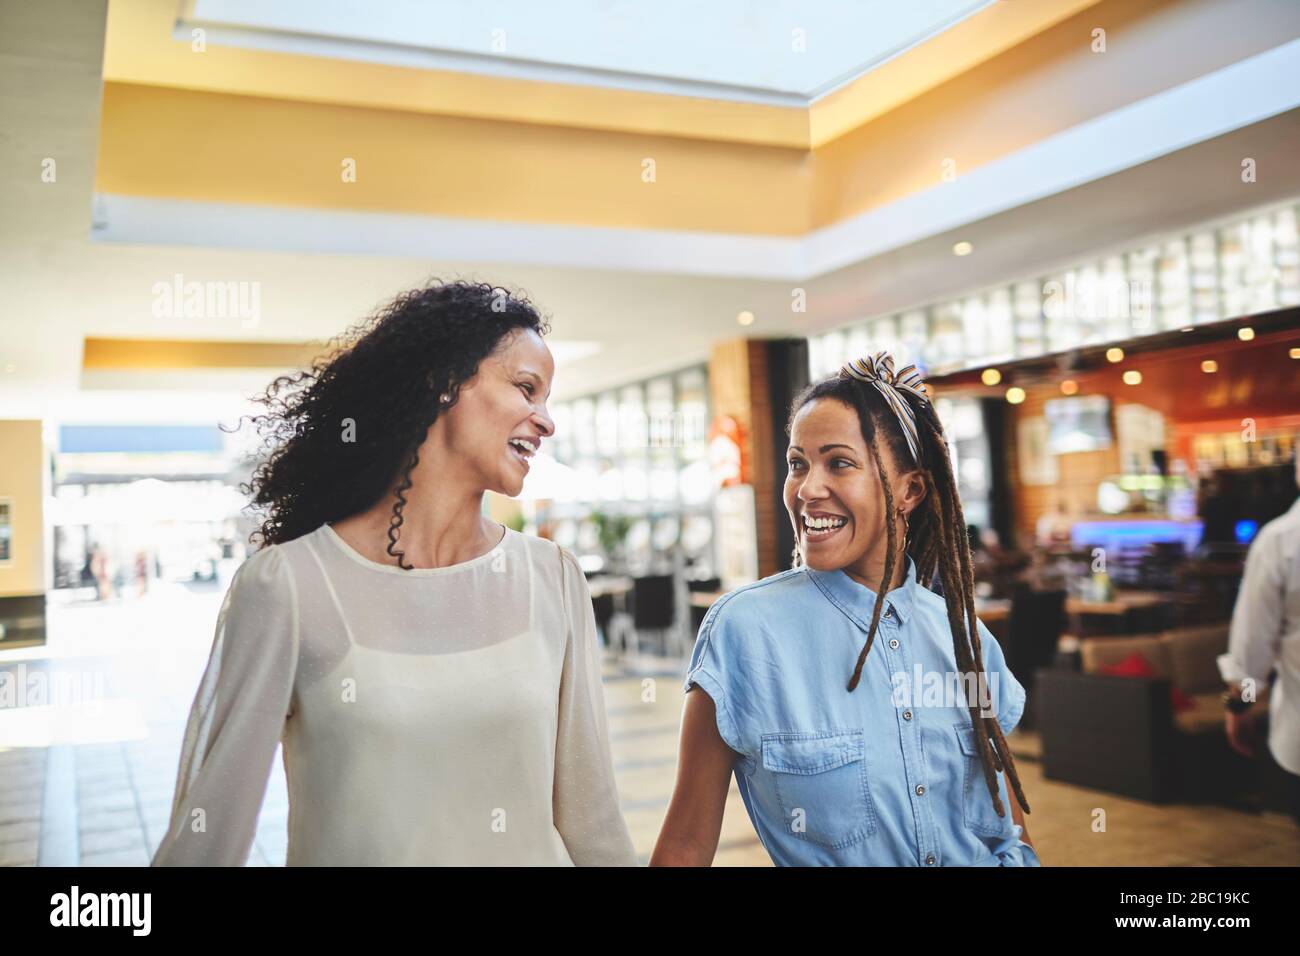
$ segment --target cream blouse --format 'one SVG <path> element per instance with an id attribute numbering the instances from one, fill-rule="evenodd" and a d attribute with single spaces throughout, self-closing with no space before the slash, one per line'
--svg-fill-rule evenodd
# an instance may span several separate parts
<path id="1" fill-rule="evenodd" d="M 594 615 L 586 582 L 573 556 L 551 542 L 507 529 L 498 546 L 476 559 L 444 568 L 405 571 L 368 560 L 325 524 L 309 535 L 259 551 L 237 570 L 219 615 L 211 656 L 189 716 L 168 832 L 152 865 L 242 865 L 248 857 L 277 744 L 283 743 L 289 803 L 287 864 L 304 865 L 636 865 L 635 853 L 619 805 L 608 742 Z"/>

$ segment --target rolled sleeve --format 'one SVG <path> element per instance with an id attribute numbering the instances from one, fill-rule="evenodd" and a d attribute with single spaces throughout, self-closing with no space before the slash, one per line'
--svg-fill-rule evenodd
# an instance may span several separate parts
<path id="1" fill-rule="evenodd" d="M 990 682 L 990 695 L 996 716 L 1004 734 L 1010 735 L 1023 717 L 1028 693 L 1006 664 L 1004 655 L 999 643 L 983 623 L 977 619 L 978 632 L 980 636 L 985 670 Z"/>
<path id="2" fill-rule="evenodd" d="M 1010 835 L 1001 845 L 994 850 L 994 854 L 1002 867 L 1041 867 L 1042 863 L 1032 846 L 1020 839 L 1024 829 L 1019 824 L 1013 824 Z"/>
<path id="3" fill-rule="evenodd" d="M 737 701 L 729 689 L 736 678 L 734 662 L 730 660 L 734 652 L 735 641 L 729 636 L 731 616 L 723 613 L 726 600 L 726 596 L 712 607 L 702 623 L 693 651 L 684 684 L 684 692 L 697 685 L 705 691 L 714 703 L 718 731 L 724 742 L 735 752 L 745 755 L 749 752 L 741 729 Z"/>
<path id="4" fill-rule="evenodd" d="M 1254 679 L 1257 691 L 1263 689 L 1278 657 L 1283 629 L 1285 585 L 1281 574 L 1282 562 L 1277 552 L 1277 537 L 1266 529 L 1256 540 L 1249 552 L 1230 627 L 1228 651 L 1216 658 L 1221 678 L 1228 684 L 1236 685 L 1247 679 Z"/>

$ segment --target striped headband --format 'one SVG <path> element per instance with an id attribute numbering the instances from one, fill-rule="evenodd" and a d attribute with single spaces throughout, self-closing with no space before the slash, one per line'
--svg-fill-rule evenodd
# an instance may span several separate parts
<path id="1" fill-rule="evenodd" d="M 928 400 L 921 375 L 915 365 L 908 365 L 896 374 L 893 357 L 888 351 L 878 351 L 868 357 L 855 359 L 844 364 L 839 373 L 841 377 L 848 377 L 873 384 L 880 392 L 893 411 L 900 425 L 914 462 L 920 467 L 921 462 L 919 434 L 914 412 L 899 392 L 907 391 L 923 401 Z"/>

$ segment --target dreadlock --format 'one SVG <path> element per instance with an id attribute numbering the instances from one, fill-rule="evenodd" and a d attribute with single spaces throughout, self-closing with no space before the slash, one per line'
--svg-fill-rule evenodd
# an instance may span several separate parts
<path id="1" fill-rule="evenodd" d="M 887 533 L 885 564 L 866 639 L 847 687 L 849 693 L 855 690 L 878 629 L 885 596 L 892 587 L 896 568 L 911 554 L 920 584 L 930 588 L 936 579 L 941 583 L 957 665 L 967 683 L 974 677 L 978 689 L 973 701 L 968 693 L 968 707 L 986 783 L 998 816 L 1006 816 L 995 774 L 1004 771 L 1019 803 L 1026 813 L 1030 812 L 1009 745 L 995 716 L 984 716 L 979 705 L 987 696 L 987 681 L 974 604 L 974 576 L 965 520 L 943 430 L 932 404 L 903 391 L 898 392 L 916 416 L 921 461 L 914 461 L 896 417 L 876 387 L 841 373 L 806 387 L 794 400 L 786 431 L 789 436 L 796 414 L 814 399 L 836 399 L 855 411 L 883 490 Z M 905 517 L 901 544 L 897 528 L 899 517 L 884 464 L 877 446 L 878 439 L 887 442 L 895 460 L 902 467 L 912 464 L 922 472 L 926 492 L 910 516 Z M 796 544 L 796 563 L 803 563 Z"/>

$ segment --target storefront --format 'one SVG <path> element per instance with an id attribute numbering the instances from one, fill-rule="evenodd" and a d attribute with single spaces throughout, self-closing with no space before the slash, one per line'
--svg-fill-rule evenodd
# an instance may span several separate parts
<path id="1" fill-rule="evenodd" d="M 947 397 L 1002 402 L 1005 438 L 994 453 L 1008 484 L 1014 546 L 1025 552 L 1068 545 L 1077 550 L 1100 547 L 1112 558 L 1110 576 L 1120 584 L 1137 584 L 1136 571 L 1124 566 L 1136 552 L 1157 547 L 1223 563 L 1226 577 L 1239 576 L 1242 554 L 1259 527 L 1287 509 L 1296 496 L 1293 465 L 1300 426 L 1300 309 L 1291 308 L 1050 356 L 931 378 L 940 400 Z"/>

